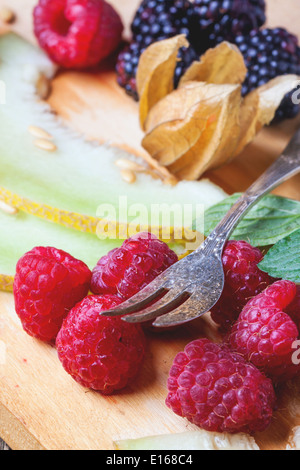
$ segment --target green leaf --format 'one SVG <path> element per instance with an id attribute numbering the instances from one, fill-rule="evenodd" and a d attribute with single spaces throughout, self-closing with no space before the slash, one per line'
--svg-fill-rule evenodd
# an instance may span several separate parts
<path id="1" fill-rule="evenodd" d="M 261 270 L 266 272 L 273 277 L 292 281 L 296 283 L 300 283 L 300 229 L 299 229 L 275 244 L 264 257 L 263 261 L 258 265 Z"/>
<path id="2" fill-rule="evenodd" d="M 280 240 L 294 232 L 300 228 L 300 202 L 275 195 L 267 195 L 250 210 L 241 221 L 236 229 L 232 234 L 231 239 L 242 240 L 248 241 L 252 246 L 266 246 L 273 245 Z M 208 236 L 222 219 L 241 195 L 237 193 L 210 208 L 205 212 L 204 231 L 205 236 Z M 199 225 L 196 220 L 192 226 L 195 231 Z"/>

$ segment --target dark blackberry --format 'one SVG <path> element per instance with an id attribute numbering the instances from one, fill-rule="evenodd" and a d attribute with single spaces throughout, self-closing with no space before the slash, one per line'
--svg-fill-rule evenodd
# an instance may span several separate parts
<path id="1" fill-rule="evenodd" d="M 118 82 L 130 96 L 137 100 L 136 82 L 135 78 L 137 70 L 139 58 L 145 48 L 155 42 L 173 37 L 179 34 L 185 34 L 188 38 L 189 34 L 189 23 L 192 12 L 192 5 L 189 0 L 143 0 L 134 17 L 131 27 L 133 35 L 132 43 L 119 55 L 116 68 Z M 175 83 L 178 83 L 180 69 L 185 70 L 188 63 L 185 59 L 185 55 L 181 52 L 180 57 L 182 60 L 178 65 L 175 76 Z M 189 52 L 189 56 L 192 56 L 192 52 Z"/>
<path id="2" fill-rule="evenodd" d="M 145 47 L 141 47 L 139 43 L 133 42 L 123 50 L 119 55 L 116 68 L 118 84 L 125 89 L 126 93 L 137 101 L 138 101 L 138 95 L 136 87 L 136 75 L 140 56 L 145 49 Z M 199 60 L 199 56 L 192 47 L 187 48 L 181 48 L 178 55 L 178 63 L 177 63 L 174 75 L 174 86 L 177 87 L 180 78 L 187 69 L 194 61 Z"/>
<path id="3" fill-rule="evenodd" d="M 181 48 L 178 55 L 178 60 L 175 71 L 174 80 L 174 85 L 176 89 L 177 87 L 180 79 L 184 73 L 190 66 L 194 61 L 199 61 L 199 55 L 195 50 L 194 48 L 190 46 L 191 47 L 185 48 Z"/>
<path id="4" fill-rule="evenodd" d="M 191 2 L 188 0 L 143 0 L 134 17 L 131 27 L 133 35 L 133 40 L 146 47 L 156 41 L 169 38 L 179 34 L 185 34 L 188 38 L 190 31 L 190 19 L 193 9 Z"/>
<path id="5" fill-rule="evenodd" d="M 132 42 L 119 54 L 116 67 L 117 79 L 118 84 L 123 88 L 124 88 L 127 94 L 137 101 L 138 101 L 138 95 L 136 85 L 136 75 L 140 56 L 146 47 L 141 47 L 139 43 Z"/>
<path id="6" fill-rule="evenodd" d="M 247 36 L 237 35 L 235 42 L 243 55 L 248 72 L 242 88 L 242 94 L 245 95 L 254 89 L 266 83 L 277 76 L 288 74 L 295 74 L 300 76 L 300 49 L 297 37 L 282 28 L 277 28 L 271 29 L 267 28 L 259 31 L 253 31 Z M 292 102 L 292 97 L 294 90 L 285 97 L 277 111 L 275 121 L 294 117 L 300 111 L 300 107 Z"/>
<path id="7" fill-rule="evenodd" d="M 237 34 L 249 34 L 251 30 L 260 28 L 265 23 L 266 19 L 265 12 L 266 8 L 264 0 L 195 0 L 193 6 L 193 14 L 190 23 L 190 40 L 197 52 L 201 54 L 211 47 L 215 46 L 224 40 L 233 42 Z"/>

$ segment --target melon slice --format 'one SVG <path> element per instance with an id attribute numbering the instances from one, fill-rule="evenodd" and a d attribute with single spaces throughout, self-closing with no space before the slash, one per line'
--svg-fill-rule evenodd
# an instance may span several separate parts
<path id="1" fill-rule="evenodd" d="M 172 434 L 152 436 L 136 439 L 121 440 L 113 442 L 116 450 L 260 450 L 253 437 L 245 434 L 234 434 L 236 435 L 207 432 L 203 430 Z"/>
<path id="2" fill-rule="evenodd" d="M 132 221 L 142 229 L 151 226 L 151 208 L 166 204 L 171 207 L 176 204 L 185 209 L 186 218 L 193 220 L 194 214 L 186 215 L 186 210 L 195 214 L 196 206 L 203 205 L 204 209 L 222 200 L 226 195 L 222 189 L 205 179 L 198 182 L 181 181 L 175 186 L 170 186 L 146 174 L 139 174 L 135 184 L 129 184 L 122 179 L 120 170 L 115 163 L 119 158 L 134 159 L 137 158 L 119 149 L 86 141 L 82 136 L 76 135 L 66 127 L 52 111 L 49 106 L 38 98 L 36 92 L 36 83 L 43 76 L 50 77 L 55 74 L 55 68 L 42 51 L 13 34 L 0 37 L 0 77 L 2 88 L 5 92 L 5 104 L 0 106 L 1 133 L 0 144 L 0 199 L 26 212 L 77 230 L 96 233 L 99 221 L 108 220 L 112 223 L 105 227 L 106 237 L 116 238 L 116 225 L 124 231 Z M 29 126 L 38 126 L 52 135 L 57 150 L 52 152 L 46 151 L 36 146 L 35 139 L 28 131 Z M 159 227 L 172 225 L 177 227 L 183 224 L 175 217 L 165 222 L 162 216 L 156 220 Z"/>
<path id="3" fill-rule="evenodd" d="M 68 252 L 76 258 L 84 261 L 92 270 L 101 256 L 106 255 L 108 251 L 120 245 L 123 242 L 116 240 L 101 240 L 94 234 L 76 231 L 41 219 L 20 211 L 14 215 L 10 215 L 0 211 L 0 290 L 12 291 L 13 280 L 18 259 L 25 253 L 29 251 L 36 246 L 54 246 Z"/>

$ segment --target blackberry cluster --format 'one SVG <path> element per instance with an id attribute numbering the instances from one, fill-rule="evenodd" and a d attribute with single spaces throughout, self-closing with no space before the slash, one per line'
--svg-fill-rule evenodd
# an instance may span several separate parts
<path id="1" fill-rule="evenodd" d="M 132 42 L 119 55 L 116 69 L 119 85 L 124 88 L 129 95 L 138 100 L 135 77 L 140 56 L 145 49 L 154 42 L 172 37 L 179 34 L 185 34 L 190 43 L 190 47 L 182 49 L 179 54 L 179 61 L 175 72 L 174 83 L 176 87 L 179 80 L 185 71 L 195 60 L 199 60 L 199 56 L 209 48 L 225 40 L 231 41 L 237 33 L 246 34 L 254 28 L 260 27 L 265 21 L 265 0 L 197 0 L 193 3 L 189 0 L 143 0 L 135 15 L 131 26 L 132 32 Z"/>
<path id="2" fill-rule="evenodd" d="M 131 27 L 133 40 L 119 55 L 116 68 L 118 84 L 124 88 L 127 94 L 138 100 L 138 95 L 136 87 L 136 75 L 139 59 L 144 50 L 150 45 L 155 42 L 173 37 L 179 34 L 185 34 L 189 39 L 190 31 L 190 24 L 193 11 L 192 6 L 189 0 L 143 0 L 135 15 Z M 194 60 L 199 60 L 199 54 L 198 56 L 192 46 L 187 49 L 183 48 L 180 52 L 178 65 L 176 68 L 174 80 L 176 86 L 181 76 Z"/>
<path id="3" fill-rule="evenodd" d="M 192 3 L 188 0 L 143 0 L 134 17 L 131 27 L 134 38 L 135 41 L 144 47 L 147 47 L 154 42 L 172 37 L 178 34 L 185 34 L 188 38 L 190 30 L 190 18 L 193 14 Z"/>
<path id="4" fill-rule="evenodd" d="M 254 29 L 258 29 L 265 23 L 266 19 L 265 10 L 265 0 L 194 0 L 193 15 L 191 26 L 191 40 L 198 53 L 203 53 L 209 48 L 215 46 L 224 40 L 233 42 L 237 34 L 247 35 Z"/>
<path id="5" fill-rule="evenodd" d="M 267 28 L 257 31 L 252 31 L 248 36 L 239 35 L 235 38 L 235 42 L 243 55 L 248 72 L 242 90 L 243 95 L 247 94 L 251 91 L 273 79 L 278 76 L 286 74 L 293 74 L 300 75 L 300 49 L 297 38 L 281 27 L 272 29 Z M 293 118 L 299 111 L 299 105 L 292 104 L 292 91 L 283 100 L 276 114 L 276 120 L 280 120 L 283 118 Z"/>
<path id="6" fill-rule="evenodd" d="M 243 54 L 248 71 L 242 90 L 244 96 L 257 87 L 280 75 L 287 74 L 293 74 L 300 75 L 300 48 L 296 37 L 282 28 L 266 29 L 259 29 L 264 25 L 266 18 L 265 0 L 196 0 L 192 3 L 188 0 L 143 0 L 132 22 L 132 43 L 120 53 L 116 67 L 118 82 L 126 91 L 131 96 L 138 100 L 138 95 L 136 89 L 136 74 L 140 56 L 145 49 L 154 42 L 172 37 L 178 34 L 185 34 L 190 44 L 189 48 L 183 48 L 179 53 L 179 60 L 175 71 L 174 82 L 176 88 L 180 78 L 187 68 L 207 50 L 223 41 L 235 43 Z M 291 98 L 295 89 L 283 99 L 275 117 L 275 121 L 294 117 L 300 111 L 300 106 L 293 103 Z"/>

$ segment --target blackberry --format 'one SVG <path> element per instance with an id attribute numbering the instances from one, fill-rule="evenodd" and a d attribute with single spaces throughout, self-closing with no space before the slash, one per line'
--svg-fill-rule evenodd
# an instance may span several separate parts
<path id="1" fill-rule="evenodd" d="M 238 35 L 234 41 L 243 55 L 248 72 L 242 88 L 242 94 L 245 95 L 254 89 L 266 83 L 277 76 L 288 74 L 293 74 L 300 75 L 300 48 L 298 42 L 297 37 L 282 28 L 277 28 L 271 29 L 267 28 L 259 31 L 252 31 L 248 36 Z M 293 103 L 291 98 L 294 91 L 286 95 L 276 113 L 275 121 L 294 117 L 298 113 L 300 109 L 299 105 Z"/>
<path id="2" fill-rule="evenodd" d="M 118 83 L 129 95 L 138 100 L 136 88 L 136 75 L 140 54 L 150 45 L 155 42 L 173 37 L 179 34 L 185 34 L 189 39 L 190 27 L 190 20 L 192 13 L 192 5 L 190 1 L 186 0 L 143 0 L 135 15 L 131 26 L 133 38 L 131 44 L 121 52 L 118 58 L 116 70 Z M 187 49 L 187 55 L 182 50 L 179 55 L 180 60 L 176 69 L 175 78 L 175 85 L 177 84 L 181 75 L 191 63 L 199 58 L 192 48 Z"/>
<path id="3" fill-rule="evenodd" d="M 140 46 L 137 42 L 133 42 L 125 47 L 120 53 L 117 60 L 116 70 L 117 76 L 117 81 L 120 86 L 125 89 L 126 93 L 138 102 L 138 95 L 136 87 L 136 75 L 140 56 L 145 48 Z"/>
<path id="4" fill-rule="evenodd" d="M 180 79 L 184 73 L 190 66 L 194 61 L 199 61 L 199 55 L 195 50 L 194 48 L 190 46 L 191 47 L 185 48 L 181 48 L 179 51 L 178 57 L 178 61 L 175 69 L 174 84 L 175 88 L 177 87 Z"/>
<path id="5" fill-rule="evenodd" d="M 140 56 L 146 48 L 135 42 L 133 42 L 125 48 L 119 55 L 116 67 L 118 85 L 125 89 L 126 93 L 138 102 L 138 95 L 136 85 L 136 75 Z M 176 66 L 174 77 L 174 86 L 176 88 L 182 75 L 193 62 L 199 60 L 199 56 L 193 48 L 189 47 L 190 48 L 181 48 L 178 55 L 178 62 Z"/>
<path id="6" fill-rule="evenodd" d="M 190 40 L 197 52 L 201 54 L 211 47 L 215 46 L 224 40 L 233 42 L 237 34 L 247 35 L 254 29 L 258 29 L 265 23 L 266 19 L 265 12 L 266 8 L 264 0 L 195 0 L 193 6 L 193 14 L 190 23 Z"/>
<path id="7" fill-rule="evenodd" d="M 156 41 L 169 38 L 179 34 L 184 34 L 188 37 L 190 33 L 190 20 L 193 10 L 192 3 L 188 0 L 143 0 L 134 17 L 131 27 L 133 35 L 133 40 L 146 47 Z"/>

